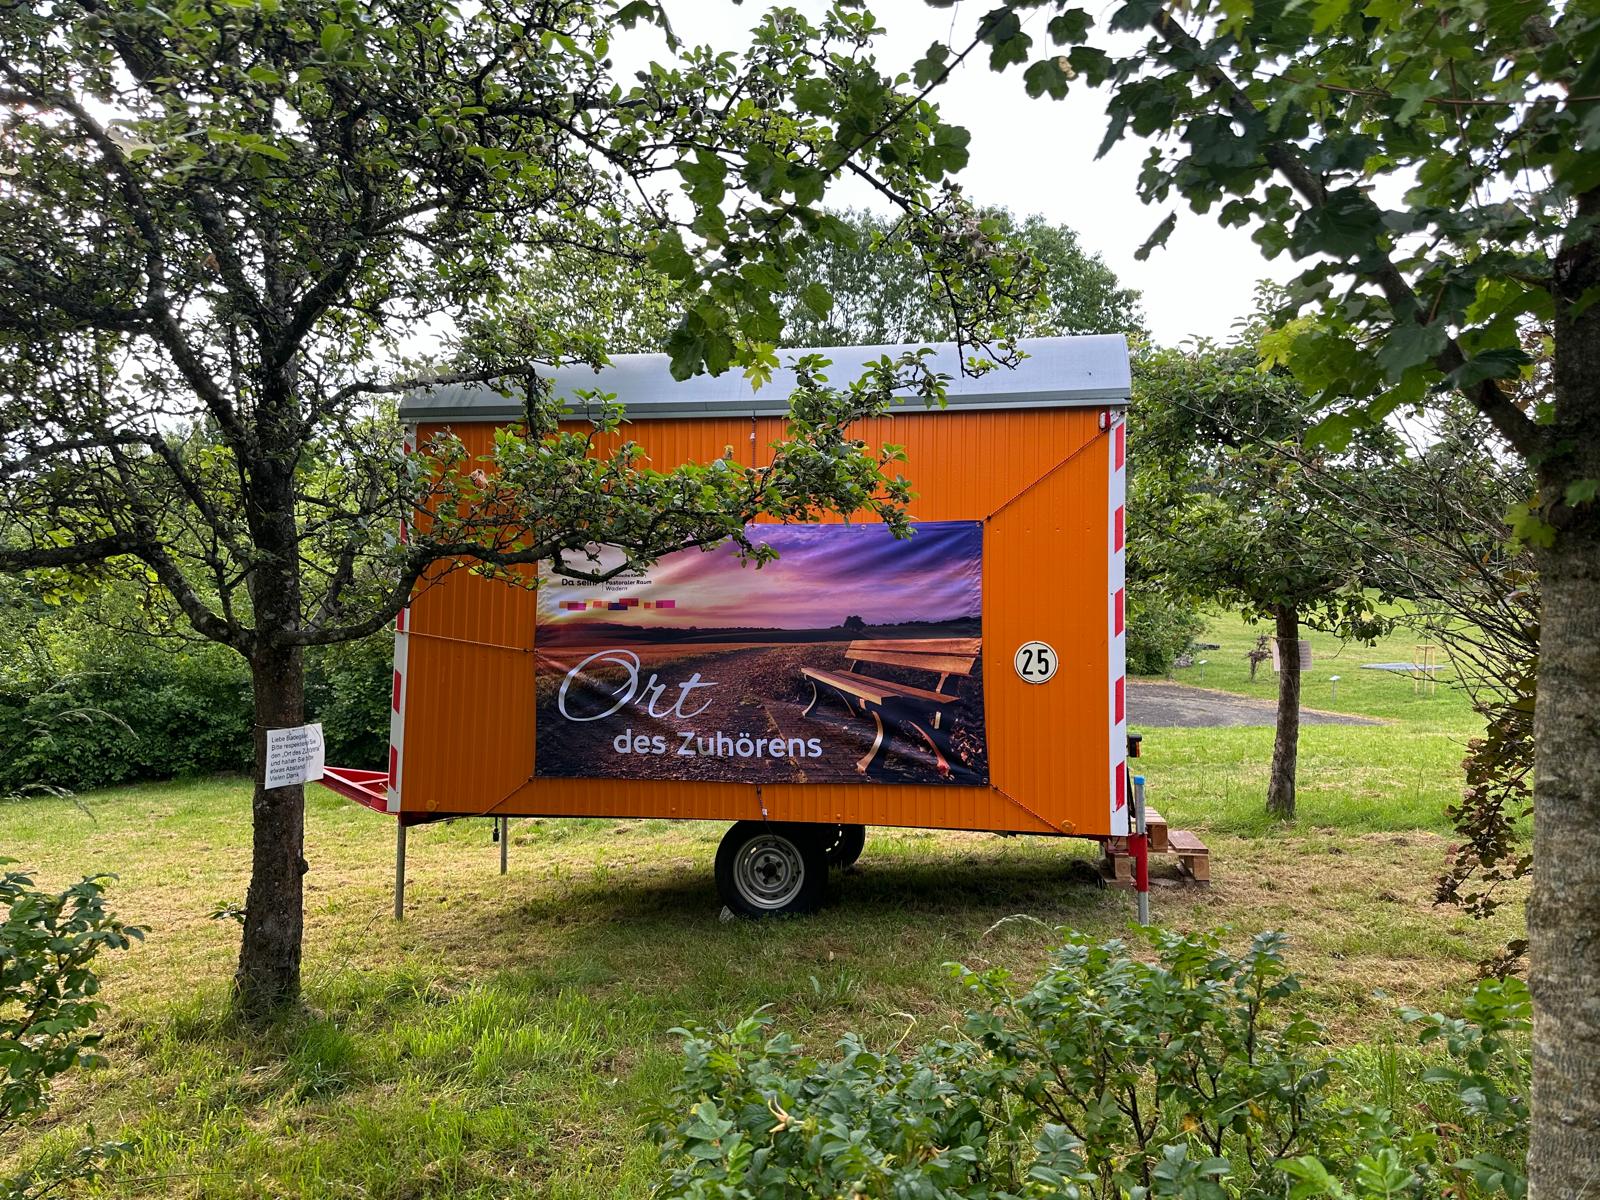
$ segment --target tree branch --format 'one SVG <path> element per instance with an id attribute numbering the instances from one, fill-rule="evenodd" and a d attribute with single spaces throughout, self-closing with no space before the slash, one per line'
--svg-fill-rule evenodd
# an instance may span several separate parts
<path id="1" fill-rule="evenodd" d="M 149 546 L 145 540 L 130 533 L 121 533 L 60 546 L 34 547 L 18 547 L 0 546 L 0 572 L 8 572 L 90 565 L 127 555 L 139 555 Z"/>
<path id="2" fill-rule="evenodd" d="M 357 395 L 396 395 L 414 391 L 472 383 L 483 383 L 528 374 L 531 365 L 554 365 L 546 363 L 532 363 L 519 366 L 500 366 L 495 368 L 422 375 L 385 383 L 366 380 L 348 384 L 338 389 L 329 400 L 333 408 Z"/>
<path id="3" fill-rule="evenodd" d="M 159 581 L 177 603 L 195 630 L 210 640 L 229 646 L 247 656 L 252 652 L 256 639 L 250 631 L 217 615 L 203 601 L 162 545 L 153 541 L 145 541 L 136 555 L 151 568 Z"/>
<path id="4" fill-rule="evenodd" d="M 1164 7 L 1153 15 L 1149 24 L 1169 46 L 1192 58 L 1198 65 L 1196 73 L 1220 99 L 1235 118 L 1253 125 L 1265 117 L 1239 86 L 1218 64 L 1211 62 L 1202 44 Z M 1510 444 L 1531 461 L 1535 461 L 1548 450 L 1549 434 L 1506 397 L 1493 380 L 1483 380 L 1471 387 L 1456 389 L 1484 415 Z M 1298 147 L 1285 140 L 1263 139 L 1263 157 L 1313 209 L 1326 207 L 1329 194 L 1322 178 L 1305 165 Z M 1383 294 L 1397 317 L 1415 319 L 1419 325 L 1431 325 L 1413 289 L 1391 259 L 1375 245 L 1371 249 L 1381 264 L 1367 275 Z M 1446 345 L 1431 362 L 1448 377 L 1468 361 L 1455 338 L 1447 336 Z"/>

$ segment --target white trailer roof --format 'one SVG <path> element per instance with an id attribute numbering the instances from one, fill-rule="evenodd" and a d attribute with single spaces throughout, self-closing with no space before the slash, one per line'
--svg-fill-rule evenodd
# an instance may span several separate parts
<path id="1" fill-rule="evenodd" d="M 759 391 L 737 371 L 679 381 L 672 378 L 667 354 L 619 354 L 598 371 L 582 365 L 546 369 L 541 373 L 553 379 L 554 395 L 575 408 L 581 407 L 575 393 L 581 389 L 615 394 L 630 420 L 708 416 L 784 415 L 795 377 L 787 365 L 803 354 L 820 354 L 833 362 L 824 372 L 835 386 L 844 386 L 858 377 L 867 362 L 915 348 L 920 344 L 779 350 L 781 367 Z M 953 343 L 933 344 L 929 367 L 950 376 L 947 395 L 949 409 L 1016 409 L 1119 405 L 1128 402 L 1131 381 L 1127 342 L 1122 335 L 1081 336 L 1023 339 L 1018 344 L 1027 355 L 1015 368 L 998 367 L 978 377 L 961 375 L 959 350 Z M 405 395 L 400 406 L 400 417 L 407 422 L 457 423 L 512 420 L 522 415 L 522 404 L 482 385 L 456 385 Z"/>

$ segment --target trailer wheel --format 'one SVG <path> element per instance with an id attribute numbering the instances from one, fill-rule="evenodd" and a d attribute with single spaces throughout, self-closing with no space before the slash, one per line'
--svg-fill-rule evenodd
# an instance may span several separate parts
<path id="1" fill-rule="evenodd" d="M 859 858 L 864 848 L 866 836 L 866 826 L 856 824 L 843 824 L 828 828 L 823 837 L 825 857 L 830 867 L 845 868 L 853 865 Z"/>
<path id="2" fill-rule="evenodd" d="M 723 838 L 716 857 L 715 875 L 718 892 L 725 905 L 738 916 L 757 917 L 788 913 L 812 913 L 821 907 L 826 889 L 827 863 L 820 831 L 809 825 L 742 821 L 732 826 Z"/>

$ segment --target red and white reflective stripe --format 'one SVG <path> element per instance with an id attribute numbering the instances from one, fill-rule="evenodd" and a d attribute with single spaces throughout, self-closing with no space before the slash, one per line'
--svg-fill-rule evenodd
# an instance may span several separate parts
<path id="1" fill-rule="evenodd" d="M 397 813 L 401 810 L 400 775 L 403 758 L 405 701 L 409 639 L 409 605 L 396 614 L 395 627 L 388 780 L 386 795 L 386 807 L 389 812 Z M 408 454 L 415 452 L 416 426 L 406 426 L 404 434 L 403 451 Z M 399 540 L 404 543 L 407 537 L 406 519 L 402 515 L 399 525 Z"/>
<path id="2" fill-rule="evenodd" d="M 1110 834 L 1123 837 L 1130 833 L 1130 813 L 1127 801 L 1126 724 L 1126 588 L 1125 556 L 1126 484 L 1126 414 L 1119 410 L 1110 413 L 1108 480 L 1108 706 L 1111 717 L 1109 754 Z"/>
<path id="3" fill-rule="evenodd" d="M 399 631 L 398 624 L 395 636 L 392 699 L 390 720 L 389 775 L 386 796 L 386 806 L 389 812 L 400 812 L 400 777 L 404 736 L 404 718 L 407 687 L 407 669 L 409 645 L 409 634 Z"/>

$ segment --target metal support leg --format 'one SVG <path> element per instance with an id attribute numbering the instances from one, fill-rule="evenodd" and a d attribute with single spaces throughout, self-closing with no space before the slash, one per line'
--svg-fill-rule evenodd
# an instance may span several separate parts
<path id="1" fill-rule="evenodd" d="M 1138 922 L 1141 926 L 1150 924 L 1149 904 L 1148 841 L 1145 801 L 1145 781 L 1143 776 L 1133 776 L 1135 834 L 1130 840 L 1130 849 L 1135 862 L 1135 882 Z"/>
<path id="2" fill-rule="evenodd" d="M 394 919 L 398 922 L 403 921 L 404 911 L 405 873 L 407 838 L 407 826 L 404 821 L 397 819 L 394 898 Z"/>
<path id="3" fill-rule="evenodd" d="M 509 817 L 502 816 L 498 818 L 499 826 L 500 874 L 504 876 L 508 872 Z"/>

